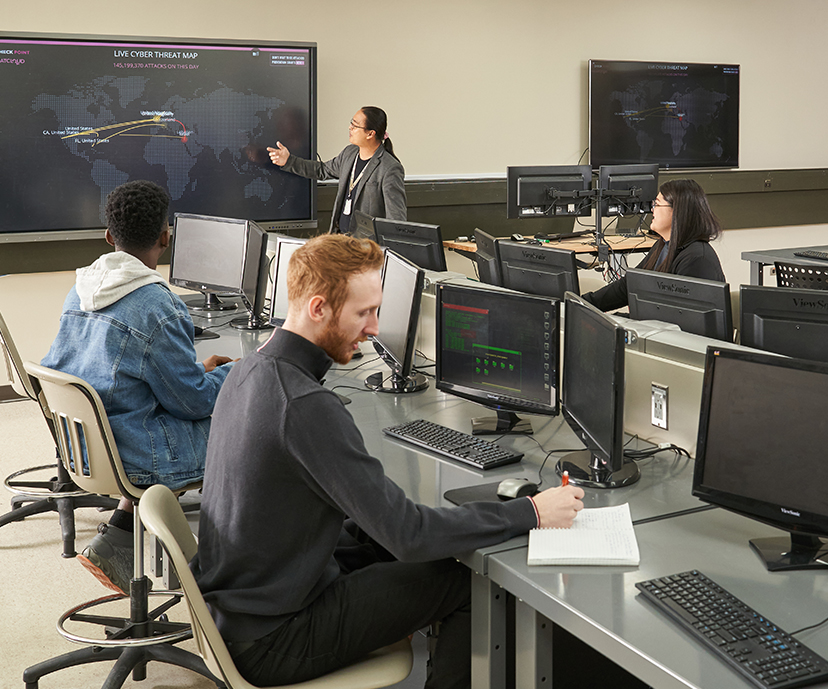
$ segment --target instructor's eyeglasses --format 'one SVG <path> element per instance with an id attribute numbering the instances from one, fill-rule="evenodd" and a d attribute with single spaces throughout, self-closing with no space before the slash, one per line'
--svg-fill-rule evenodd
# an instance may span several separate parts
<path id="1" fill-rule="evenodd" d="M 365 130 L 367 128 L 366 127 L 358 125 L 352 119 L 349 124 L 349 128 L 352 129 L 361 129 Z"/>

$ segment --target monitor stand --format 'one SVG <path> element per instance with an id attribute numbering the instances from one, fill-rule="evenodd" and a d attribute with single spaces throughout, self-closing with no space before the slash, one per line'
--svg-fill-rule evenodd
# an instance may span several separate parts
<path id="1" fill-rule="evenodd" d="M 248 317 L 243 317 L 232 319 L 230 325 L 234 328 L 239 330 L 254 331 L 270 329 L 274 327 L 268 322 L 250 312 Z"/>
<path id="2" fill-rule="evenodd" d="M 530 420 L 521 418 L 513 412 L 498 410 L 496 416 L 478 417 L 472 419 L 472 435 L 517 434 L 529 435 L 534 433 Z"/>
<path id="3" fill-rule="evenodd" d="M 801 569 L 820 569 L 828 572 L 828 545 L 816 536 L 792 533 L 788 536 L 753 539 L 749 541 L 750 545 L 764 563 L 768 571 L 783 571 Z"/>
<path id="4" fill-rule="evenodd" d="M 428 382 L 425 376 L 419 373 L 413 373 L 408 377 L 404 377 L 392 372 L 391 376 L 386 378 L 386 374 L 378 372 L 368 376 L 364 382 L 366 387 L 374 391 L 395 394 L 417 392 L 428 388 Z"/>
<path id="5" fill-rule="evenodd" d="M 612 471 L 597 457 L 588 450 L 582 450 L 565 455 L 556 463 L 556 471 L 560 477 L 564 471 L 568 472 L 570 482 L 577 485 L 604 489 L 622 487 L 636 482 L 640 477 L 640 470 L 635 462 L 625 462 L 621 470 Z"/>
<path id="6" fill-rule="evenodd" d="M 188 308 L 194 311 L 213 312 L 218 312 L 237 309 L 238 305 L 234 302 L 224 302 L 219 299 L 218 295 L 208 292 L 202 294 L 202 297 L 186 299 L 184 301 Z"/>

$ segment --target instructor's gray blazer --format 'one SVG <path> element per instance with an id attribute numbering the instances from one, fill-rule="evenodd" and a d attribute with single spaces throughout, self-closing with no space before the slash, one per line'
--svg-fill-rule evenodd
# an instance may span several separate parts
<path id="1" fill-rule="evenodd" d="M 396 220 L 407 220 L 407 215 L 404 182 L 404 169 L 400 162 L 381 145 L 368 162 L 352 196 L 352 212 L 358 210 L 371 216 Z M 339 179 L 338 190 L 332 214 L 330 232 L 335 231 L 346 194 L 353 165 L 360 148 L 355 145 L 348 145 L 340 154 L 333 159 L 323 163 L 304 159 L 291 155 L 282 169 L 307 178 L 322 180 L 329 179 Z"/>

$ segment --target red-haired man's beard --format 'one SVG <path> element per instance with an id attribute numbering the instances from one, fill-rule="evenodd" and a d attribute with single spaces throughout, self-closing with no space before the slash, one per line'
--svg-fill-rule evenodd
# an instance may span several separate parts
<path id="1" fill-rule="evenodd" d="M 358 340 L 350 340 L 345 332 L 340 329 L 338 323 L 329 323 L 320 338 L 318 344 L 337 364 L 346 364 L 350 362 L 355 351 L 354 344 L 364 340 L 361 336 Z"/>

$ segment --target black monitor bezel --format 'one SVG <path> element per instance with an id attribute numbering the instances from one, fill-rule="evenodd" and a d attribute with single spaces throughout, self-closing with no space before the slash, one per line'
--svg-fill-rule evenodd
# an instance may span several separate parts
<path id="1" fill-rule="evenodd" d="M 397 352 L 391 347 L 379 328 L 382 316 L 382 304 L 378 311 L 378 335 L 370 337 L 382 360 L 392 369 L 393 375 L 401 379 L 408 379 L 413 371 L 418 323 L 425 280 L 425 270 L 392 250 L 385 250 L 385 257 L 381 276 L 383 293 L 384 295 L 386 287 L 387 267 L 390 262 L 394 262 L 404 269 L 414 274 L 414 291 L 411 298 L 404 348 L 404 352 Z"/>
<path id="2" fill-rule="evenodd" d="M 474 286 L 445 283 L 437 284 L 435 313 L 436 341 L 435 384 L 438 390 L 463 398 L 499 412 L 519 412 L 554 416 L 560 414 L 560 300 L 551 298 L 504 290 L 491 290 Z M 444 380 L 442 354 L 443 328 L 441 315 L 442 311 L 443 295 L 452 292 L 476 292 L 487 299 L 530 300 L 542 303 L 554 310 L 555 320 L 555 327 L 549 334 L 549 340 L 553 347 L 554 377 L 554 401 L 550 405 L 532 400 L 520 400 L 512 396 L 494 394 L 491 390 L 485 390 L 454 382 Z"/>
<path id="3" fill-rule="evenodd" d="M 499 240 L 497 244 L 499 271 L 501 280 L 501 286 L 518 291 L 562 299 L 566 292 L 580 293 L 576 256 L 574 251 L 568 250 L 546 245 L 533 245 L 510 240 Z M 551 289 L 555 286 L 550 279 L 549 287 L 544 292 L 525 289 L 526 284 L 520 280 L 519 270 L 530 270 L 535 273 L 546 274 L 558 281 L 562 279 L 566 282 L 562 289 Z M 542 270 L 551 266 L 556 271 Z"/>
<path id="4" fill-rule="evenodd" d="M 642 269 L 629 269 L 626 273 L 626 277 L 630 317 L 635 320 L 657 320 L 677 324 L 682 331 L 728 342 L 733 342 L 733 322 L 729 283 Z M 708 305 L 716 315 L 715 328 L 707 331 L 692 324 L 688 325 L 682 317 L 687 312 L 696 313 L 699 307 Z M 656 283 L 662 283 L 673 287 L 670 291 L 661 290 Z"/>
<path id="5" fill-rule="evenodd" d="M 697 447 L 692 487 L 692 494 L 703 501 L 791 533 L 826 538 L 828 534 L 828 509 L 825 515 L 818 515 L 797 507 L 771 503 L 759 500 L 754 497 L 742 496 L 716 489 L 704 484 L 704 472 L 707 460 L 708 432 L 710 421 L 712 396 L 715 379 L 716 362 L 725 359 L 732 359 L 828 375 L 828 363 L 784 357 L 768 353 L 708 346 L 702 389 Z M 821 455 L 822 448 L 815 448 L 814 456 Z"/>
<path id="6" fill-rule="evenodd" d="M 592 168 L 588 165 L 561 165 L 557 166 L 507 166 L 507 219 L 518 218 L 587 217 L 591 216 L 591 201 L 590 192 L 592 184 Z M 567 192 L 575 191 L 572 197 L 566 196 L 564 205 L 572 200 L 579 205 L 574 212 L 560 211 L 562 205 L 551 201 L 547 204 L 519 205 L 519 190 L 522 180 L 539 180 L 558 177 L 566 187 L 580 187 L 574 190 L 567 189 Z M 546 209 L 539 213 L 523 211 L 520 209 L 539 208 L 544 205 Z M 581 183 L 573 182 L 570 178 L 579 178 Z"/>
<path id="7" fill-rule="evenodd" d="M 749 285 L 740 285 L 740 343 L 746 346 L 787 356 L 817 361 L 828 362 L 828 293 L 821 290 L 781 287 Z M 787 337 L 784 347 L 769 347 L 756 332 L 757 318 L 763 322 L 763 327 L 785 327 L 798 337 Z M 826 340 L 815 340 L 809 335 L 802 335 L 801 328 L 812 324 L 823 326 L 825 330 Z M 819 352 L 820 356 L 813 356 L 813 349 Z M 796 304 L 799 299 L 804 300 L 802 304 Z"/>
<path id="8" fill-rule="evenodd" d="M 642 161 L 609 159 L 609 154 L 601 150 L 600 142 L 596 142 L 596 127 L 600 127 L 602 131 L 608 131 L 606 123 L 598 123 L 595 115 L 596 87 L 594 77 L 596 68 L 610 67 L 615 72 L 620 73 L 625 70 L 640 70 L 654 76 L 666 69 L 682 69 L 691 70 L 700 68 L 713 69 L 732 70 L 736 70 L 737 91 L 735 108 L 736 132 L 731 132 L 731 143 L 735 160 L 728 159 L 723 163 L 712 157 L 692 162 L 684 161 L 677 163 L 661 160 L 655 161 L 651 159 L 646 162 L 655 162 L 663 170 L 735 169 L 739 167 L 740 130 L 741 68 L 740 64 L 724 63 L 664 62 L 656 61 L 623 60 L 619 59 L 609 60 L 590 59 L 588 63 L 588 132 L 590 163 L 593 168 L 611 164 L 622 164 Z"/>
<path id="9" fill-rule="evenodd" d="M 481 230 L 476 228 L 474 232 L 474 237 L 476 246 L 475 255 L 475 261 L 477 266 L 478 277 L 480 281 L 486 284 L 497 286 L 501 286 L 502 282 L 498 249 L 499 240 L 493 236 Z"/>
<path id="10" fill-rule="evenodd" d="M 602 217 L 644 215 L 652 211 L 652 204 L 655 200 L 659 192 L 659 167 L 657 163 L 650 164 L 634 164 L 602 165 L 598 170 L 597 188 L 601 191 L 601 202 L 600 209 Z M 641 187 L 643 193 L 631 196 L 627 193 L 633 188 L 628 185 L 637 182 L 646 182 L 646 187 Z M 613 203 L 623 207 L 623 211 L 614 208 Z"/>
<path id="11" fill-rule="evenodd" d="M 163 36 L 143 36 L 101 33 L 97 34 L 56 32 L 0 31 L 0 38 L 7 42 L 11 41 L 72 44 L 79 46 L 88 45 L 111 44 L 127 48 L 152 48 L 164 51 L 179 47 L 195 50 L 201 46 L 213 49 L 248 47 L 252 49 L 299 49 L 308 51 L 309 67 L 309 122 L 308 133 L 309 158 L 315 157 L 317 148 L 317 103 L 318 59 L 316 42 L 294 41 L 283 41 L 271 39 L 253 40 L 246 39 L 191 37 L 172 38 Z M 0 235 L 7 241 L 17 242 L 92 239 L 102 237 L 105 229 L 102 224 L 77 224 L 68 227 L 18 230 L 0 230 Z M 308 180 L 307 187 L 308 198 L 307 215 L 300 214 L 295 217 L 281 219 L 264 217 L 252 218 L 263 230 L 312 229 L 317 228 L 317 184 Z M 189 210 L 186 214 L 199 215 Z"/>
<path id="12" fill-rule="evenodd" d="M 564 300 L 564 339 L 561 380 L 561 409 L 565 420 L 593 456 L 598 458 L 612 472 L 620 472 L 624 466 L 624 410 L 625 388 L 625 346 L 626 330 L 609 316 L 575 294 L 567 293 Z M 571 345 L 570 340 L 572 331 L 570 315 L 575 309 L 579 309 L 607 332 L 611 332 L 614 339 L 612 346 L 614 354 L 612 361 L 613 379 L 608 385 L 612 399 L 612 405 L 614 416 L 610 421 L 611 447 L 605 447 L 595 438 L 597 434 L 584 420 L 580 410 L 573 411 L 567 400 L 567 390 L 570 386 L 584 383 L 572 379 L 573 366 L 567 366 L 567 360 L 579 353 L 578 348 Z M 570 374 L 566 374 L 569 367 Z"/>
<path id="13" fill-rule="evenodd" d="M 395 240 L 413 237 L 424 240 L 419 246 L 427 246 L 429 250 L 429 265 L 418 266 L 425 270 L 436 272 L 445 272 L 447 268 L 441 230 L 439 225 L 433 225 L 408 221 L 402 221 L 383 218 L 374 218 L 374 226 L 377 243 L 382 247 L 394 251 L 405 258 L 405 252 L 399 251 L 399 243 Z"/>

